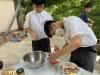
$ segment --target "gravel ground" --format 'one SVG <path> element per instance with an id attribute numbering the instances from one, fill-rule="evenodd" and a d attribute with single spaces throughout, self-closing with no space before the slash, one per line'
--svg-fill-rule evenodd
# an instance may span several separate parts
<path id="1" fill-rule="evenodd" d="M 28 39 L 30 38 L 25 38 L 23 41 L 19 42 L 8 42 L 4 44 L 3 43 L 0 47 L 0 61 L 1 59 L 4 63 L 4 66 L 6 66 L 14 64 L 20 61 L 25 54 L 31 52 L 32 50 L 31 44 L 31 40 Z M 57 47 L 58 45 L 61 49 L 64 44 L 64 40 L 62 37 L 62 39 L 59 37 L 53 37 L 55 38 L 51 39 L 51 46 L 57 45 Z M 97 61 L 94 73 L 96 74 L 94 75 L 100 75 L 100 56 L 98 56 L 97 59 Z"/>

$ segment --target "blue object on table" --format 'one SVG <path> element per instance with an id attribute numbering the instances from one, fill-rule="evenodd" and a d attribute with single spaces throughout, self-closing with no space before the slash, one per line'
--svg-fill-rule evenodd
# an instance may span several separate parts
<path id="1" fill-rule="evenodd" d="M 20 42 L 20 37 L 14 37 L 10 40 L 13 42 Z"/>

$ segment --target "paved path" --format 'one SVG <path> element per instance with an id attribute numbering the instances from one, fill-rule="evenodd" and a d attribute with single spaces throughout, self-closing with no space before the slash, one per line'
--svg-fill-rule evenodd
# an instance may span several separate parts
<path id="1" fill-rule="evenodd" d="M 25 54 L 32 51 L 31 42 L 28 38 L 24 39 L 23 41 L 19 42 L 9 42 L 4 44 L 0 46 L 0 61 L 1 59 L 4 63 L 4 66 L 10 65 L 20 61 Z M 51 43 L 53 43 L 50 45 L 54 46 L 54 44 L 56 44 L 61 47 L 62 47 L 63 44 L 64 44 L 64 40 L 62 39 L 57 38 L 53 37 L 55 38 L 51 39 Z M 97 58 L 98 63 L 97 61 L 96 66 L 94 73 L 95 71 L 96 75 L 100 75 L 100 59 L 99 61 L 100 57 L 99 55 Z M 62 41 L 63 43 L 61 43 Z M 58 44 L 59 43 L 61 44 Z"/>

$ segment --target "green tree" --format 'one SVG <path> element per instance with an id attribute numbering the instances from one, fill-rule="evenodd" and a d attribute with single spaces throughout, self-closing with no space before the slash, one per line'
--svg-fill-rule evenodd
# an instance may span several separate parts
<path id="1" fill-rule="evenodd" d="M 46 3 L 45 10 L 51 13 L 51 14 L 55 20 L 58 20 L 64 17 L 65 16 L 71 16 L 72 15 L 79 16 L 82 11 L 85 4 L 90 1 L 93 5 L 93 11 L 89 16 L 92 20 L 93 18 L 94 24 L 94 25 L 93 29 L 97 37 L 100 38 L 100 25 L 99 27 L 100 23 L 100 0 L 46 0 Z M 23 24 L 25 17 L 25 16 L 28 12 L 32 10 L 32 4 L 31 0 L 20 0 L 21 2 L 22 7 L 21 10 L 21 14 L 20 19 Z"/>

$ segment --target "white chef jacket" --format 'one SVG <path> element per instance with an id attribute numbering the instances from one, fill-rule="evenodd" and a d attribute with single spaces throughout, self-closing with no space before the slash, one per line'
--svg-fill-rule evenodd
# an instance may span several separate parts
<path id="1" fill-rule="evenodd" d="M 63 20 L 64 26 L 65 36 L 65 40 L 66 38 L 67 42 L 71 42 L 69 41 L 76 35 L 80 35 L 82 39 L 82 43 L 81 47 L 87 47 L 96 45 L 97 41 L 97 39 L 92 30 L 88 25 L 79 18 L 75 16 L 69 16 L 71 17 L 65 17 Z"/>
<path id="2" fill-rule="evenodd" d="M 44 31 L 44 25 L 47 20 L 53 20 L 53 19 L 49 13 L 45 11 L 43 11 L 40 13 L 39 13 L 34 10 L 34 11 L 29 12 L 26 16 L 26 19 L 24 25 L 25 28 L 30 27 L 31 29 L 37 33 L 37 39 L 39 40 L 45 38 L 47 38 L 47 36 Z"/>

